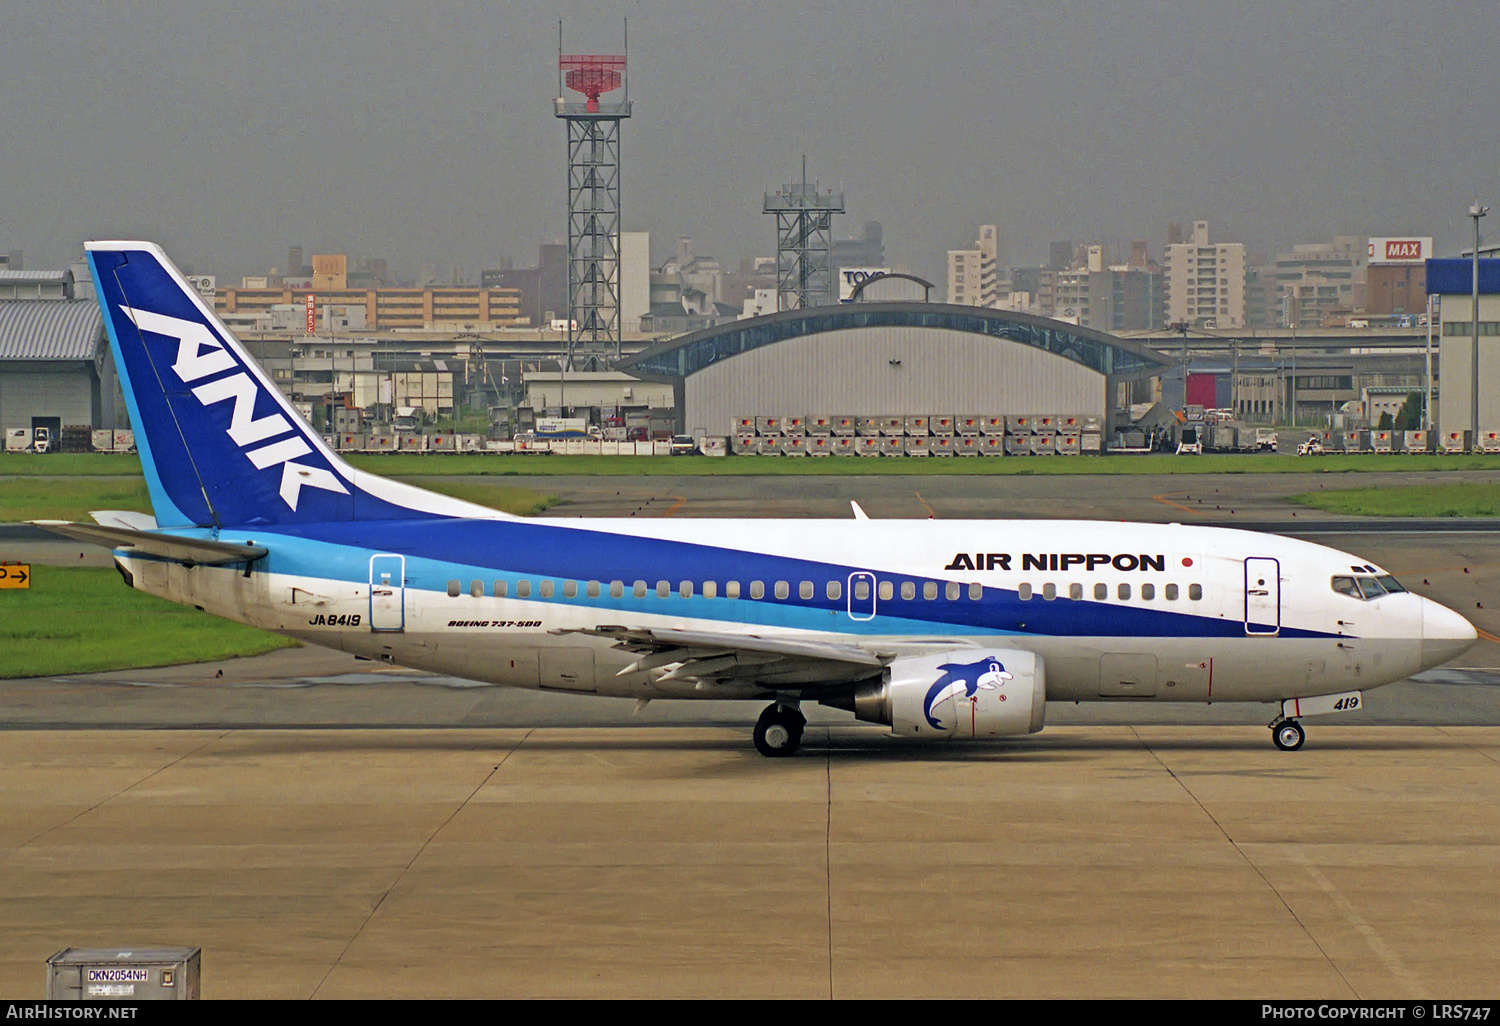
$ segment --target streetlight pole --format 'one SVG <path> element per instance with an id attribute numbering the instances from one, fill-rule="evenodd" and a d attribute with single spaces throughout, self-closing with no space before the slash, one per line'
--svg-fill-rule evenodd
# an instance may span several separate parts
<path id="1" fill-rule="evenodd" d="M 1471 317 L 1472 339 L 1471 366 L 1471 452 L 1478 450 L 1480 435 L 1479 403 L 1480 399 L 1479 378 L 1479 275 L 1480 219 L 1488 213 L 1490 209 L 1475 202 L 1468 212 L 1474 223 L 1474 244 L 1472 266 L 1472 302 Z"/>

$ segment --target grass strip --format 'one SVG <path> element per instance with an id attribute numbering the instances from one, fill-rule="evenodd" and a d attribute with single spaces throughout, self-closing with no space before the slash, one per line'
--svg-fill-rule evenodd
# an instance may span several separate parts
<path id="1" fill-rule="evenodd" d="M 1427 518 L 1483 518 L 1500 516 L 1500 484 L 1482 482 L 1376 488 L 1329 490 L 1301 494 L 1289 497 L 1289 501 L 1313 508 L 1346 515 Z"/>
<path id="2" fill-rule="evenodd" d="M 0 480 L 0 522 L 52 519 L 90 522 L 89 511 L 109 509 L 150 512 L 150 505 L 144 479 L 139 476 L 132 478 L 110 477 L 17 477 Z M 426 489 L 522 516 L 535 515 L 563 500 L 511 483 L 480 479 L 460 481 L 428 480 L 412 482 Z"/>
<path id="3" fill-rule="evenodd" d="M 185 664 L 253 655 L 298 644 L 294 640 L 230 621 L 127 588 L 114 568 L 66 568 L 32 565 L 31 588 L 0 590 L 0 679 Z"/>

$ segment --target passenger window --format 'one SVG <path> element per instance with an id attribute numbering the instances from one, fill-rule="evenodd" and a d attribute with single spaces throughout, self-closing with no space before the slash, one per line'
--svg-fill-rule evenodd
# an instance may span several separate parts
<path id="1" fill-rule="evenodd" d="M 945 588 L 945 596 L 948 601 L 957 601 L 960 597 L 960 583 L 951 581 L 946 583 Z"/>
<path id="2" fill-rule="evenodd" d="M 923 586 L 923 596 L 925 600 L 936 600 L 938 595 L 938 587 L 936 582 L 932 581 L 926 581 Z"/>
<path id="3" fill-rule="evenodd" d="M 730 581 L 726 583 L 725 595 L 728 599 L 739 599 L 741 592 L 739 581 Z"/>
<path id="4" fill-rule="evenodd" d="M 554 591 L 554 582 L 550 580 L 543 580 L 540 584 L 540 597 L 545 598 L 549 598 L 553 597 Z"/>
<path id="5" fill-rule="evenodd" d="M 577 594 L 577 582 L 569 580 L 563 583 L 563 595 L 567 598 L 574 598 Z"/>
<path id="6" fill-rule="evenodd" d="M 775 581 L 774 591 L 775 597 L 779 600 L 784 600 L 789 597 L 790 591 L 789 586 L 786 581 Z"/>
<path id="7" fill-rule="evenodd" d="M 484 596 L 484 587 L 482 581 L 478 580 L 471 581 L 470 590 L 471 597 L 480 598 Z"/>
<path id="8" fill-rule="evenodd" d="M 1176 601 L 1179 596 L 1179 590 L 1178 585 L 1174 584 L 1167 584 L 1164 588 L 1164 596 L 1167 601 Z"/>
<path id="9" fill-rule="evenodd" d="M 587 597 L 592 598 L 598 598 L 601 594 L 601 585 L 599 581 L 592 580 L 587 583 L 586 590 Z"/>
<path id="10" fill-rule="evenodd" d="M 656 594 L 658 598 L 669 598 L 671 590 L 669 581 L 662 580 L 657 582 L 656 589 Z"/>
<path id="11" fill-rule="evenodd" d="M 828 600 L 836 601 L 840 599 L 842 594 L 841 582 L 835 580 L 827 582 L 825 593 Z"/>
<path id="12" fill-rule="evenodd" d="M 703 597 L 712 599 L 716 597 L 717 593 L 717 589 L 716 582 L 711 581 L 703 582 L 702 589 L 702 593 Z"/>
<path id="13" fill-rule="evenodd" d="M 1106 584 L 1102 583 L 1097 583 L 1094 587 L 1094 600 L 1107 600 L 1108 594 L 1108 588 Z"/>
<path id="14" fill-rule="evenodd" d="M 859 601 L 867 601 L 870 597 L 870 590 L 869 581 L 863 577 L 854 582 L 853 589 L 854 598 Z"/>
<path id="15" fill-rule="evenodd" d="M 890 600 L 893 596 L 893 582 L 886 580 L 881 580 L 878 585 L 878 596 L 881 601 Z"/>
<path id="16" fill-rule="evenodd" d="M 461 588 L 461 583 L 457 579 L 448 581 L 447 592 L 450 597 L 456 597 L 460 594 Z"/>
<path id="17" fill-rule="evenodd" d="M 1153 600 L 1155 597 L 1155 586 L 1150 583 L 1146 583 L 1141 586 L 1140 593 L 1140 597 L 1144 600 Z"/>
<path id="18" fill-rule="evenodd" d="M 636 580 L 633 585 L 633 596 L 636 598 L 642 598 L 646 597 L 648 587 L 646 582 L 642 580 Z"/>
<path id="19" fill-rule="evenodd" d="M 901 584 L 900 592 L 902 600 L 911 600 L 915 598 L 915 583 L 910 581 L 906 581 Z"/>
<path id="20" fill-rule="evenodd" d="M 1201 601 L 1203 593 L 1201 584 L 1194 583 L 1189 586 L 1189 599 L 1193 601 Z"/>
<path id="21" fill-rule="evenodd" d="M 1076 583 L 1070 585 L 1069 590 L 1069 598 L 1072 600 L 1081 600 L 1083 597 L 1083 585 Z"/>
<path id="22" fill-rule="evenodd" d="M 969 598 L 977 602 L 983 598 L 983 586 L 979 583 L 975 582 L 969 584 Z"/>
<path id="23" fill-rule="evenodd" d="M 507 594 L 507 582 L 503 580 L 497 580 L 493 582 L 493 595 L 498 598 L 504 598 Z"/>
<path id="24" fill-rule="evenodd" d="M 518 580 L 516 588 L 516 595 L 520 598 L 526 598 L 530 597 L 531 591 L 531 582 L 528 580 Z"/>
<path id="25" fill-rule="evenodd" d="M 765 590 L 763 582 L 759 581 L 752 581 L 750 587 L 750 598 L 758 601 L 764 597 Z"/>
<path id="26" fill-rule="evenodd" d="M 610 582 L 609 593 L 611 598 L 619 598 L 623 597 L 624 588 L 623 581 L 615 580 Z"/>
<path id="27" fill-rule="evenodd" d="M 1118 598 L 1122 600 L 1129 600 L 1131 597 L 1131 586 L 1127 583 L 1123 583 L 1118 586 Z"/>
<path id="28" fill-rule="evenodd" d="M 814 594 L 814 584 L 810 581 L 802 581 L 799 587 L 799 597 L 803 600 L 809 600 L 813 598 Z"/>
<path id="29" fill-rule="evenodd" d="M 692 581 L 681 581 L 679 587 L 679 595 L 683 598 L 691 598 L 694 593 L 694 586 Z"/>
<path id="30" fill-rule="evenodd" d="M 1056 599 L 1057 592 L 1055 584 L 1049 582 L 1043 585 L 1042 596 L 1045 601 L 1052 601 Z"/>
<path id="31" fill-rule="evenodd" d="M 1028 583 L 1022 583 L 1018 585 L 1017 593 L 1020 600 L 1029 601 L 1032 597 L 1032 586 Z"/>

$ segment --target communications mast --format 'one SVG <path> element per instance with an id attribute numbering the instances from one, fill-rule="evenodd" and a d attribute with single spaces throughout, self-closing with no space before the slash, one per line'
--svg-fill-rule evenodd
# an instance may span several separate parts
<path id="1" fill-rule="evenodd" d="M 820 189 L 818 183 L 809 184 L 806 177 L 806 160 L 803 156 L 801 182 L 783 185 L 779 192 L 764 194 L 763 213 L 775 213 L 777 222 L 777 286 L 778 310 L 792 310 L 833 303 L 836 299 L 831 261 L 833 213 L 844 213 L 844 193 Z"/>
<path id="2" fill-rule="evenodd" d="M 618 358 L 621 340 L 620 279 L 620 123 L 631 115 L 626 74 L 629 29 L 626 25 L 625 55 L 562 54 L 562 27 L 559 23 L 559 86 L 554 115 L 568 124 L 568 324 L 566 368 L 571 370 L 575 347 L 581 343 L 597 354 L 611 348 Z M 603 102 L 600 96 L 624 88 L 620 102 Z M 568 101 L 563 87 L 585 97 L 584 102 Z"/>

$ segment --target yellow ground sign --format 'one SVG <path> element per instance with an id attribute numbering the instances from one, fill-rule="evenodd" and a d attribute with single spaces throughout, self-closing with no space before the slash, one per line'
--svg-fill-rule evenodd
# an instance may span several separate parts
<path id="1" fill-rule="evenodd" d="M 0 589 L 12 588 L 29 589 L 31 580 L 31 566 L 27 564 L 0 564 Z"/>

